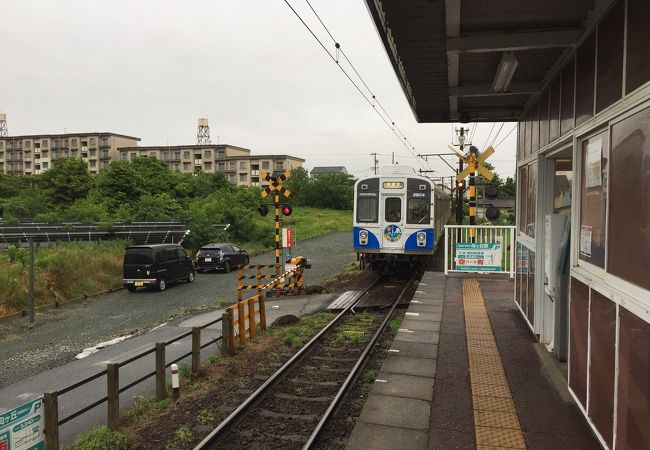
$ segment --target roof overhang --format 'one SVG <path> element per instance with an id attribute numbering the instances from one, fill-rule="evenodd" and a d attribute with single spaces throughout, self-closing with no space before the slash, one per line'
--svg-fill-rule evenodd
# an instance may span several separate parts
<path id="1" fill-rule="evenodd" d="M 613 0 L 394 0 L 365 0 L 396 74 L 418 122 L 470 122 L 513 121 L 518 119 L 527 105 L 542 89 L 597 21 L 613 5 Z"/>

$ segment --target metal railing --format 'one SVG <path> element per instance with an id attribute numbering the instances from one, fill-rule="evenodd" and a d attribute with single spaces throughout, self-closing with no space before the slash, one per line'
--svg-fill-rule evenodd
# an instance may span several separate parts
<path id="1" fill-rule="evenodd" d="M 515 271 L 515 226 L 469 225 L 445 225 L 444 247 L 445 255 L 445 276 L 451 272 L 507 274 L 513 279 Z"/>

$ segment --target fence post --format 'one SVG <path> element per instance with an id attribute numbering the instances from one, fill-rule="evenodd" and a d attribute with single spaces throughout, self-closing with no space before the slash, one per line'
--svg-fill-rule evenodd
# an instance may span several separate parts
<path id="1" fill-rule="evenodd" d="M 232 319 L 232 313 L 230 307 L 222 313 L 222 342 L 221 351 L 223 356 L 232 356 L 234 353 L 234 342 L 233 344 L 234 337 Z"/>
<path id="2" fill-rule="evenodd" d="M 200 355 L 201 347 L 201 327 L 193 327 L 192 330 L 192 375 L 197 376 L 200 369 L 201 361 Z"/>
<path id="3" fill-rule="evenodd" d="M 162 400 L 166 398 L 167 394 L 166 390 L 165 367 L 165 343 L 156 343 L 155 348 L 156 381 L 156 396 L 158 400 Z"/>
<path id="4" fill-rule="evenodd" d="M 56 391 L 44 392 L 43 403 L 44 401 L 44 417 L 45 427 L 44 431 L 45 437 L 45 448 L 48 450 L 59 450 L 59 437 L 58 414 L 58 394 Z"/>
<path id="5" fill-rule="evenodd" d="M 449 260 L 449 229 L 445 224 L 444 229 L 444 239 L 443 243 L 444 247 L 444 262 L 445 260 L 444 267 L 445 274 L 447 277 L 448 273 L 448 269 L 450 261 Z"/>
<path id="6" fill-rule="evenodd" d="M 107 363 L 107 398 L 108 412 L 107 417 L 108 427 L 112 430 L 116 430 L 119 425 L 119 363 Z"/>
<path id="7" fill-rule="evenodd" d="M 242 347 L 245 345 L 246 337 L 246 331 L 245 314 L 244 301 L 239 301 L 237 305 L 238 315 L 238 326 L 239 342 Z"/>
<path id="8" fill-rule="evenodd" d="M 262 280 L 262 270 L 260 265 L 256 265 L 256 273 L 257 291 L 257 295 L 260 296 L 262 295 L 262 285 L 263 287 Z"/>
<path id="9" fill-rule="evenodd" d="M 243 279 L 242 281 L 243 275 L 243 269 L 239 268 L 237 272 L 237 299 L 240 303 L 243 299 Z"/>
<path id="10" fill-rule="evenodd" d="M 510 234 L 509 238 L 510 246 L 510 278 L 515 278 L 516 265 L 515 260 L 516 245 L 515 244 L 515 227 L 510 227 L 509 230 Z"/>
<path id="11" fill-rule="evenodd" d="M 257 297 L 253 297 L 247 300 L 248 305 L 249 327 L 249 335 L 251 341 L 255 338 L 256 330 L 256 325 L 255 302 L 255 298 Z"/>
<path id="12" fill-rule="evenodd" d="M 258 296 L 259 311 L 260 317 L 260 327 L 263 331 L 267 329 L 266 315 L 265 304 L 265 299 L 263 295 Z"/>

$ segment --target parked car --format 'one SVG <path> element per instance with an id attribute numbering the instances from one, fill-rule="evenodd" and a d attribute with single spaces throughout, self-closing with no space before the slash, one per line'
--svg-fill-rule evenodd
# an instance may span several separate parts
<path id="1" fill-rule="evenodd" d="M 199 249 L 196 254 L 196 266 L 198 271 L 201 272 L 214 269 L 223 270 L 227 273 L 233 268 L 250 263 L 247 251 L 235 245 L 228 243 L 212 243 L 204 246 Z"/>
<path id="2" fill-rule="evenodd" d="M 160 291 L 165 290 L 168 284 L 180 281 L 194 282 L 195 269 L 191 259 L 183 247 L 177 244 L 159 244 L 157 245 L 139 245 L 127 247 L 124 257 L 123 284 L 129 291 L 133 292 L 139 287 L 145 287 L 156 288 Z"/>

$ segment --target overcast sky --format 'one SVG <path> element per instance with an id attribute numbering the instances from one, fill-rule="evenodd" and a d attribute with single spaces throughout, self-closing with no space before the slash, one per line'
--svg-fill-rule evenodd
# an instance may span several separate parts
<path id="1" fill-rule="evenodd" d="M 3 50 L 0 72 L 0 109 L 8 115 L 9 135 L 97 131 L 108 131 L 141 137 L 141 145 L 176 145 L 196 143 L 197 118 L 209 117 L 212 141 L 251 148 L 252 153 L 284 153 L 305 158 L 307 169 L 317 165 L 344 165 L 357 176 L 371 173 L 372 152 L 378 152 L 380 164 L 388 164 L 394 151 L 398 163 L 420 166 L 334 64 L 282 0 L 193 0 L 189 1 L 81 0 L 3 0 L 0 22 Z M 444 152 L 452 137 L 451 124 L 420 124 L 416 123 L 363 0 L 310 0 L 314 7 L 393 119 L 416 148 L 416 153 Z M 502 176 L 513 176 L 516 132 L 511 133 L 490 159 Z M 289 0 L 333 52 L 333 45 L 303 0 Z M 486 143 L 492 124 L 478 124 L 473 142 L 480 148 Z M 451 175 L 451 170 L 440 161 L 428 163 L 442 175 Z M 505 123 L 497 142 L 511 130 L 514 124 Z"/>

